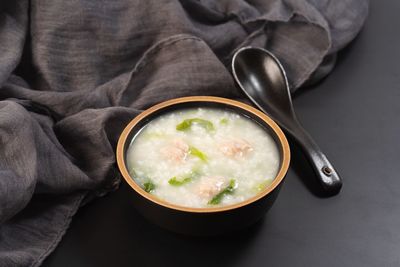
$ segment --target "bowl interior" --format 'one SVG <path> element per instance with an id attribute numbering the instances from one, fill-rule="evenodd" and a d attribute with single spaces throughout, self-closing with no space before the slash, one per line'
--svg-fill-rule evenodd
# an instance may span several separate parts
<path id="1" fill-rule="evenodd" d="M 213 211 L 225 210 L 241 204 L 254 201 L 273 190 L 281 181 L 287 172 L 290 154 L 286 138 L 280 129 L 269 117 L 257 110 L 251 107 L 239 102 L 221 98 L 211 97 L 188 97 L 186 98 L 176 99 L 176 101 L 167 101 L 157 105 L 144 112 L 132 121 L 125 129 L 120 138 L 117 151 L 117 157 L 119 168 L 125 179 L 138 193 L 153 201 L 163 205 L 177 209 L 196 211 L 204 210 Z M 162 115 L 173 111 L 198 107 L 219 109 L 226 110 L 239 114 L 250 119 L 258 124 L 262 128 L 271 135 L 278 147 L 280 161 L 279 170 L 277 175 L 269 186 L 254 197 L 246 201 L 236 204 L 222 207 L 204 208 L 191 208 L 170 204 L 165 201 L 159 200 L 139 187 L 129 173 L 126 160 L 127 151 L 130 145 L 143 128 L 152 120 Z M 137 186 L 132 186 L 133 182 Z"/>

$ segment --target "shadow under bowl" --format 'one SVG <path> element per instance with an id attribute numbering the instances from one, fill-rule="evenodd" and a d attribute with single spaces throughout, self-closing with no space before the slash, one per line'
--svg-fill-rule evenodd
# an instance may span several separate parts
<path id="1" fill-rule="evenodd" d="M 143 216 L 156 225 L 174 232 L 199 236 L 221 234 L 244 228 L 253 224 L 263 217 L 275 201 L 289 166 L 290 158 L 290 149 L 285 135 L 276 123 L 262 112 L 250 106 L 240 102 L 224 98 L 207 96 L 192 96 L 173 99 L 156 105 L 146 110 L 136 117 L 126 126 L 121 135 L 118 142 L 116 156 L 119 169 L 124 179 L 133 190 L 132 202 L 135 207 Z M 251 119 L 272 136 L 278 147 L 280 158 L 280 165 L 278 173 L 270 185 L 253 197 L 239 203 L 222 207 L 196 208 L 186 207 L 172 204 L 144 191 L 134 180 L 129 173 L 126 162 L 126 156 L 129 145 L 142 128 L 154 119 L 166 113 L 178 110 L 198 107 L 207 108 L 213 108 L 231 111 Z"/>

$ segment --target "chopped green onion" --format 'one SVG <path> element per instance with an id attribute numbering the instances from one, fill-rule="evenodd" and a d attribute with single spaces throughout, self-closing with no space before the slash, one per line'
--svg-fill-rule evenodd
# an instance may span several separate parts
<path id="1" fill-rule="evenodd" d="M 155 188 L 155 184 L 150 181 L 147 182 L 143 184 L 144 188 L 145 191 L 149 193 L 151 193 Z"/>
<path id="2" fill-rule="evenodd" d="M 256 188 L 257 191 L 261 191 L 265 189 L 266 187 L 270 182 L 268 179 L 267 181 L 265 181 L 257 185 Z"/>
<path id="3" fill-rule="evenodd" d="M 129 170 L 129 174 L 133 177 L 138 177 L 138 176 L 134 168 L 132 168 Z"/>
<path id="4" fill-rule="evenodd" d="M 172 177 L 168 182 L 170 185 L 175 186 L 181 186 L 191 181 L 201 175 L 201 171 L 200 171 L 199 167 L 195 167 L 189 174 L 185 176 L 181 179 L 177 179 L 177 177 Z"/>
<path id="5" fill-rule="evenodd" d="M 214 131 L 214 126 L 212 122 L 199 118 L 193 118 L 189 119 L 186 119 L 180 123 L 176 126 L 176 130 L 181 131 L 186 131 L 190 129 L 193 124 L 196 124 L 202 127 L 207 131 L 210 132 L 210 131 Z"/>
<path id="6" fill-rule="evenodd" d="M 234 191 L 236 187 L 236 181 L 233 179 L 231 179 L 229 185 L 223 190 L 212 198 L 208 203 L 208 204 L 212 205 L 216 205 L 220 203 L 223 197 L 227 194 L 232 194 Z"/>
<path id="7" fill-rule="evenodd" d="M 198 158 L 204 162 L 207 162 L 208 158 L 207 158 L 206 154 L 203 153 L 203 152 L 196 148 L 192 146 L 190 146 L 189 149 L 189 154 Z"/>
<path id="8" fill-rule="evenodd" d="M 179 180 L 175 177 L 171 178 L 168 182 L 170 185 L 175 186 L 181 186 L 191 181 L 192 179 L 191 177 L 187 177 L 182 180 Z"/>
<path id="9" fill-rule="evenodd" d="M 220 120 L 220 124 L 224 125 L 228 124 L 229 120 L 227 118 L 223 118 Z"/>

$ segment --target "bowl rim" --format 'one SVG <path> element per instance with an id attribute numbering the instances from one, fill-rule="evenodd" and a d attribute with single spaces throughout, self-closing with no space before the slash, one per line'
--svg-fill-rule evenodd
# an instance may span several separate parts
<path id="1" fill-rule="evenodd" d="M 268 116 L 259 110 L 241 102 L 221 97 L 207 96 L 191 96 L 187 97 L 181 97 L 168 100 L 155 105 L 145 110 L 129 122 L 122 132 L 118 140 L 116 152 L 116 156 L 118 167 L 124 179 L 134 191 L 146 199 L 163 207 L 184 212 L 201 213 L 211 213 L 227 211 L 242 207 L 250 204 L 264 197 L 273 191 L 283 180 L 288 170 L 290 161 L 290 149 L 286 137 L 280 127 Z M 271 184 L 254 196 L 241 202 L 220 207 L 200 208 L 196 208 L 177 205 L 160 199 L 153 195 L 143 190 L 134 180 L 130 175 L 125 164 L 124 155 L 125 145 L 129 144 L 127 138 L 134 127 L 141 121 L 150 115 L 164 108 L 187 102 L 209 102 L 223 104 L 241 109 L 246 111 L 257 117 L 269 126 L 276 135 L 279 140 L 282 151 L 282 157 L 281 166 L 276 176 Z"/>

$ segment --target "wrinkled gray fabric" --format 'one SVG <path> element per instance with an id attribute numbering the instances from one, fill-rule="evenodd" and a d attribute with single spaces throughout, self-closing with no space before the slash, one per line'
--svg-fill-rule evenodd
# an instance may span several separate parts
<path id="1" fill-rule="evenodd" d="M 271 50 L 281 59 L 287 71 L 293 91 L 306 82 L 313 82 L 322 78 L 331 70 L 335 60 L 335 53 L 351 41 L 360 30 L 368 11 L 368 2 L 364 0 L 331 1 L 327 0 L 201 0 L 172 1 L 152 0 L 51 0 L 29 1 L 2 0 L 0 4 L 0 266 L 39 266 L 60 240 L 77 209 L 86 202 L 117 187 L 119 178 L 115 162 L 114 151 L 119 134 L 125 125 L 142 110 L 156 103 L 175 97 L 194 95 L 214 95 L 241 99 L 241 94 L 235 87 L 229 72 L 229 65 L 234 49 L 247 45 L 260 46 Z"/>

